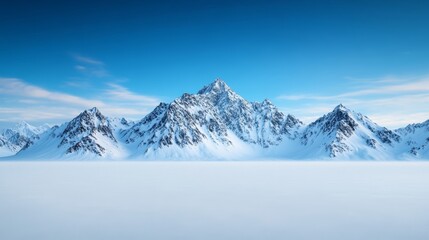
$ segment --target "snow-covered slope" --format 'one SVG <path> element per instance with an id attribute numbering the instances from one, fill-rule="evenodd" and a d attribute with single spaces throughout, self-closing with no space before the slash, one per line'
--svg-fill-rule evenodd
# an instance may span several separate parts
<path id="1" fill-rule="evenodd" d="M 33 126 L 29 124 L 24 121 L 20 121 L 15 127 L 11 129 L 4 129 L 0 134 L 0 156 L 10 156 L 15 154 L 23 148 L 28 142 L 34 141 L 38 139 L 38 135 L 48 130 L 50 126 L 46 124 L 38 127 Z"/>
<path id="2" fill-rule="evenodd" d="M 411 124 L 403 128 L 397 129 L 395 132 L 400 135 L 403 139 L 402 143 L 402 147 L 404 151 L 404 155 L 410 155 L 407 157 L 416 157 L 418 158 L 429 159 L 429 120 L 425 121 L 426 122 L 415 124 Z"/>
<path id="3" fill-rule="evenodd" d="M 44 132 L 50 128 L 51 127 L 47 124 L 42 125 L 38 127 L 33 126 L 24 121 L 18 122 L 14 129 L 8 129 L 15 133 L 18 133 L 23 136 L 28 137 L 29 137 L 40 134 Z M 5 131 L 4 133 L 7 135 L 10 131 L 6 130 Z"/>
<path id="4" fill-rule="evenodd" d="M 71 121 L 60 126 L 56 126 L 47 131 L 39 136 L 40 140 L 27 144 L 15 157 L 21 159 L 29 158 L 38 159 L 93 159 L 102 158 L 106 159 L 123 158 L 126 156 L 123 149 L 117 140 L 115 133 L 119 132 L 121 128 L 127 126 L 127 121 L 123 119 L 122 120 L 114 119 L 110 122 L 96 107 L 83 112 Z"/>
<path id="5" fill-rule="evenodd" d="M 318 119 L 309 125 L 302 134 L 301 141 L 304 146 L 306 157 L 313 158 L 319 158 L 327 156 L 331 158 L 338 157 L 343 159 L 347 158 L 356 159 L 388 159 L 393 157 L 394 148 L 397 146 L 400 140 L 400 136 L 392 131 L 380 126 L 373 122 L 368 117 L 350 110 L 341 104 L 331 112 Z"/>
<path id="6" fill-rule="evenodd" d="M 190 158 L 194 157 L 217 158 L 222 158 L 233 155 L 234 157 L 245 156 L 253 156 L 263 148 L 267 148 L 274 145 L 278 145 L 284 138 L 297 138 L 297 130 L 304 124 L 290 115 L 286 116 L 267 100 L 260 103 L 252 103 L 247 101 L 233 91 L 221 79 L 216 81 L 200 90 L 197 94 L 184 94 L 170 104 L 162 103 L 152 112 L 131 128 L 122 134 L 125 143 L 134 146 L 137 150 L 136 155 L 158 158 Z"/>

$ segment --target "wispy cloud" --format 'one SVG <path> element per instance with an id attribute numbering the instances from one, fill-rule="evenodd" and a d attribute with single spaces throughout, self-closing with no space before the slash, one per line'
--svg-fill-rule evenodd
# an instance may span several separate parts
<path id="1" fill-rule="evenodd" d="M 62 107 L 42 106 L 33 105 L 30 107 L 9 107 L 3 108 L 5 107 L 0 108 L 0 116 L 2 116 L 0 121 L 7 122 L 17 122 L 22 120 L 29 121 L 47 121 L 50 123 L 59 123 L 58 120 L 69 120 L 71 116 L 74 116 L 80 112 L 77 108 Z"/>
<path id="2" fill-rule="evenodd" d="M 397 84 L 394 82 L 385 82 L 386 84 L 372 88 L 368 88 L 361 90 L 349 92 L 338 95 L 338 97 L 351 97 L 371 95 L 388 95 L 400 93 L 400 94 L 414 92 L 424 92 L 429 90 L 429 78 L 425 78 L 417 80 L 409 80 L 413 82 Z"/>
<path id="3" fill-rule="evenodd" d="M 117 83 L 119 82 L 123 82 L 124 78 L 121 78 L 109 73 L 105 67 L 104 62 L 90 57 L 79 55 L 72 55 L 78 64 L 74 67 L 77 71 L 84 74 L 87 78 L 91 79 L 91 77 L 95 76 L 99 78 L 103 78 L 104 83 L 100 83 L 100 81 L 92 81 L 92 84 L 97 85 L 97 89 L 99 89 L 99 96 L 104 102 L 108 103 L 104 110 L 114 113 L 121 111 L 130 114 L 139 114 L 135 109 L 139 109 L 139 113 L 148 111 L 159 104 L 160 100 L 158 98 L 137 93 Z M 92 85 L 87 81 L 79 81 L 75 79 L 72 81 L 66 82 L 67 85 L 82 88 Z"/>
<path id="4" fill-rule="evenodd" d="M 278 99 L 289 100 L 327 100 L 344 98 L 351 97 L 355 97 L 371 95 L 389 95 L 401 93 L 418 92 L 425 92 L 429 91 L 429 77 L 425 77 L 417 79 L 412 79 L 392 80 L 391 78 L 374 80 L 376 82 L 371 82 L 369 88 L 367 83 L 363 89 L 355 91 L 350 91 L 331 96 L 312 94 L 288 95 L 282 95 L 278 97 Z"/>
<path id="5" fill-rule="evenodd" d="M 277 99 L 284 100 L 296 101 L 307 100 L 328 100 L 338 98 L 338 96 L 327 96 L 317 95 L 305 94 L 301 94 L 299 95 L 282 95 L 277 97 Z"/>
<path id="6" fill-rule="evenodd" d="M 94 94 L 95 99 L 90 99 L 57 91 L 53 91 L 37 86 L 28 83 L 22 80 L 14 78 L 0 78 L 0 100 L 3 104 L 0 108 L 0 122 L 11 122 L 23 120 L 32 122 L 58 124 L 71 119 L 87 108 L 98 107 L 106 115 L 112 117 L 124 117 L 135 120 L 141 119 L 155 107 L 161 101 L 158 98 L 137 94 L 118 84 L 110 83 L 99 89 L 98 93 Z"/>
<path id="7" fill-rule="evenodd" d="M 71 55 L 76 62 L 76 64 L 74 67 L 76 71 L 87 76 L 92 77 L 102 78 L 111 76 L 107 70 L 106 70 L 104 62 L 89 57 L 76 54 Z"/>
<path id="8" fill-rule="evenodd" d="M 63 84 L 66 86 L 72 87 L 76 88 L 80 88 L 83 89 L 91 87 L 91 83 L 83 79 L 71 78 L 71 79 Z"/>
<path id="9" fill-rule="evenodd" d="M 103 65 L 105 64 L 101 61 L 88 57 L 75 54 L 73 55 L 75 59 L 75 60 L 79 62 L 88 64 L 93 65 Z"/>
<path id="10" fill-rule="evenodd" d="M 59 87 L 52 90 L 38 86 L 17 78 L 10 78 L 0 77 L 0 100 L 3 104 L 0 107 L 0 122 L 9 122 L 22 120 L 29 121 L 41 121 L 56 124 L 69 120 L 87 108 L 97 107 L 106 115 L 112 117 L 125 117 L 133 120 L 137 120 L 142 118 L 159 104 L 161 100 L 156 97 L 146 95 L 132 91 L 119 83 L 124 82 L 124 78 L 117 77 L 109 73 L 104 62 L 94 58 L 77 54 L 70 54 L 74 62 L 74 68 L 78 74 L 77 76 L 72 76 Z M 75 88 L 72 90 L 80 89 L 72 94 L 70 92 L 70 87 Z M 60 91 L 67 87 L 68 92 Z"/>
<path id="11" fill-rule="evenodd" d="M 424 121 L 429 119 L 429 106 L 425 103 L 429 102 L 429 77 L 425 76 L 410 78 L 388 76 L 383 78 L 366 79 L 360 79 L 353 82 L 351 88 L 359 88 L 356 90 L 351 90 L 332 95 L 306 94 L 290 95 L 283 95 L 276 98 L 279 100 L 286 100 L 289 105 L 295 106 L 288 108 L 291 112 L 295 112 L 297 116 L 311 121 L 321 116 L 313 108 L 324 109 L 328 106 L 333 107 L 338 104 L 342 103 L 351 108 L 361 112 L 367 115 L 380 124 L 390 127 L 400 127 L 405 124 Z"/>
<path id="12" fill-rule="evenodd" d="M 155 97 L 139 94 L 131 91 L 125 87 L 116 83 L 106 83 L 107 88 L 102 89 L 101 95 L 105 102 L 110 104 L 102 109 L 107 115 L 116 116 L 127 116 L 134 119 L 141 118 L 146 114 L 153 110 L 161 101 L 160 99 Z"/>
<path id="13" fill-rule="evenodd" d="M 45 100 L 54 101 L 57 103 L 63 103 L 76 105 L 85 107 L 98 106 L 104 106 L 103 102 L 96 100 L 87 99 L 72 95 L 64 93 L 52 91 L 26 83 L 21 80 L 14 78 L 0 78 L 0 93 L 3 94 L 23 97 L 28 99 L 29 98 L 41 99 Z"/>
<path id="14" fill-rule="evenodd" d="M 109 83 L 107 84 L 110 88 L 105 90 L 105 94 L 110 98 L 113 100 L 120 101 L 126 101 L 133 102 L 134 104 L 146 106 L 154 106 L 158 105 L 160 101 L 159 99 L 154 97 L 137 94 L 120 85 L 113 83 Z"/>
<path id="15" fill-rule="evenodd" d="M 360 78 L 352 77 L 348 76 L 343 78 L 353 84 L 353 83 L 358 85 L 357 86 L 361 85 L 363 83 L 379 84 L 390 83 L 398 83 L 403 82 L 410 78 L 404 79 L 403 77 L 401 78 L 396 77 L 398 76 L 391 75 L 387 75 L 387 76 L 372 78 Z"/>

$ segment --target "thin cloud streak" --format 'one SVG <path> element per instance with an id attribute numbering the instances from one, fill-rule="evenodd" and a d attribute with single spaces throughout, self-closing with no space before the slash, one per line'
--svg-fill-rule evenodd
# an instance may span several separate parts
<path id="1" fill-rule="evenodd" d="M 277 99 L 284 100 L 300 101 L 301 100 L 327 100 L 343 98 L 365 96 L 378 94 L 379 95 L 388 95 L 401 93 L 418 92 L 425 92 L 429 91 L 429 77 L 426 77 L 410 83 L 394 84 L 387 84 L 390 83 L 397 83 L 397 81 L 386 80 L 386 81 L 381 80 L 377 83 L 385 83 L 381 86 L 373 86 L 370 88 L 365 88 L 361 90 L 356 91 L 352 91 L 330 96 L 318 95 L 305 94 L 297 95 L 282 95 L 277 97 Z"/>
<path id="2" fill-rule="evenodd" d="M 96 95 L 99 99 L 88 99 L 69 94 L 58 92 L 54 92 L 25 82 L 19 79 L 13 78 L 0 78 L 0 94 L 6 98 L 7 102 L 3 101 L 4 105 L 0 109 L 1 122 L 13 122 L 23 120 L 31 122 L 58 124 L 68 121 L 75 117 L 85 109 L 97 107 L 107 116 L 112 117 L 125 117 L 131 120 L 138 120 L 142 118 L 159 104 L 160 100 L 155 97 L 151 97 L 137 94 L 118 84 L 110 83 Z"/>
<path id="3" fill-rule="evenodd" d="M 142 95 L 137 94 L 130 91 L 126 88 L 120 85 L 113 83 L 108 83 L 109 89 L 105 90 L 105 94 L 110 98 L 113 100 L 120 101 L 129 101 L 134 103 L 135 104 L 145 106 L 152 106 L 152 107 L 156 106 L 161 102 L 158 98 Z"/>
<path id="4" fill-rule="evenodd" d="M 379 87 L 378 87 L 371 89 L 366 89 L 358 91 L 350 92 L 338 95 L 337 97 L 349 97 L 364 96 L 369 95 L 380 94 L 384 95 L 401 93 L 414 92 L 422 92 L 429 91 L 429 79 L 424 79 L 422 80 L 410 83 L 400 84 L 390 85 Z"/>
<path id="5" fill-rule="evenodd" d="M 74 54 L 73 57 L 75 60 L 79 62 L 88 64 L 93 65 L 104 65 L 104 62 L 88 57 L 83 56 L 76 54 Z"/>
<path id="6" fill-rule="evenodd" d="M 77 63 L 74 67 L 76 71 L 88 76 L 100 78 L 109 77 L 110 75 L 108 71 L 106 70 L 104 62 L 88 57 L 76 54 L 75 55 L 74 53 L 73 58 Z"/>
<path id="7" fill-rule="evenodd" d="M 68 81 L 63 84 L 70 87 L 71 87 L 83 89 L 91 87 L 91 84 L 89 82 L 82 80 L 77 79 L 73 79 L 73 80 Z"/>
<path id="8" fill-rule="evenodd" d="M 325 113 L 331 111 L 333 107 L 341 103 L 352 109 L 364 114 L 380 125 L 392 128 L 398 128 L 413 123 L 422 122 L 429 119 L 429 107 L 426 102 L 429 102 L 429 77 L 425 76 L 417 78 L 398 78 L 390 77 L 378 79 L 373 79 L 370 81 L 361 80 L 360 90 L 346 92 L 334 95 L 328 96 L 314 94 L 288 95 L 279 96 L 277 99 L 291 101 L 287 104 L 295 107 L 287 109 L 291 113 L 295 114 L 299 118 L 308 123 L 317 119 L 320 115 L 320 109 L 326 109 Z M 330 111 L 325 107 L 330 106 Z"/>
<path id="9" fill-rule="evenodd" d="M 48 107 L 45 106 L 41 107 L 35 107 L 27 108 L 29 107 L 4 108 L 0 108 L 0 113 L 3 117 L 1 121 L 6 122 L 20 121 L 23 120 L 30 122 L 31 121 L 39 121 L 62 120 L 69 120 L 70 116 L 79 112 L 79 109 L 68 108 Z"/>
<path id="10" fill-rule="evenodd" d="M 18 79 L 14 78 L 0 78 L 0 93 L 10 95 L 28 98 L 32 98 L 41 99 L 64 103 L 82 106 L 84 107 L 99 106 L 104 106 L 103 102 L 96 100 L 92 100 L 86 99 L 72 95 L 63 93 L 50 91 L 24 82 Z"/>
<path id="11" fill-rule="evenodd" d="M 325 96 L 315 95 L 303 94 L 301 95 L 286 95 L 278 96 L 277 99 L 282 100 L 298 101 L 305 100 L 329 100 L 334 99 L 339 97 L 337 96 Z"/>
<path id="12" fill-rule="evenodd" d="M 421 123 L 427 120 L 428 120 L 428 114 L 426 113 L 409 113 L 404 115 L 399 112 L 395 113 L 394 111 L 393 113 L 387 114 L 372 114 L 368 116 L 376 123 L 382 122 L 384 125 L 382 126 L 390 126 L 392 130 L 393 129 L 404 127 L 410 124 L 417 123 Z"/>

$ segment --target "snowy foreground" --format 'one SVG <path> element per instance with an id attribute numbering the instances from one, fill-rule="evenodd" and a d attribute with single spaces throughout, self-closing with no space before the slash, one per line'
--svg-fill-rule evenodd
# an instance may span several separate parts
<path id="1" fill-rule="evenodd" d="M 424 162 L 0 162 L 0 239 L 10 240 L 19 239 L 78 239 L 82 240 L 135 239 L 351 239 L 402 239 L 406 240 L 429 239 L 429 162 Z"/>

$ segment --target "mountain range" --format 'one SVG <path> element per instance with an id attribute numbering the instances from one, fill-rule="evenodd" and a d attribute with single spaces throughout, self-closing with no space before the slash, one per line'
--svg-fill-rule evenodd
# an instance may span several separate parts
<path id="1" fill-rule="evenodd" d="M 0 134 L 0 154 L 8 159 L 73 160 L 109 159 L 158 160 L 221 160 L 284 159 L 307 160 L 333 159 L 368 160 L 398 160 L 429 159 L 429 120 L 422 123 L 412 124 L 400 129 L 390 130 L 375 123 L 367 117 L 351 110 L 340 104 L 331 111 L 310 124 L 306 125 L 294 116 L 284 114 L 268 100 L 261 102 L 249 102 L 236 93 L 222 80 L 217 79 L 194 94 L 184 94 L 170 103 L 160 103 L 153 111 L 137 122 L 129 121 L 123 118 L 108 118 L 95 107 L 84 111 L 73 119 L 59 126 L 47 126 L 35 127 L 21 121 L 14 129 L 3 130 Z"/>

